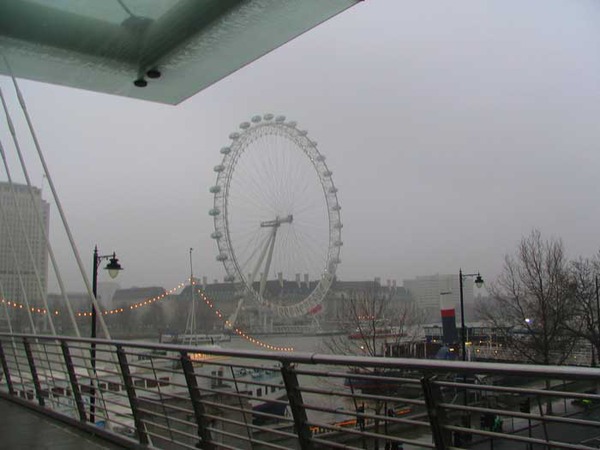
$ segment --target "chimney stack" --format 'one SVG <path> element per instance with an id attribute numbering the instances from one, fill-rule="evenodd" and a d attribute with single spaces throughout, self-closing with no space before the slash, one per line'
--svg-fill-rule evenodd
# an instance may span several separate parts
<path id="1" fill-rule="evenodd" d="M 458 342 L 458 333 L 456 324 L 454 298 L 451 291 L 440 292 L 440 306 L 442 322 L 443 336 L 443 343 L 447 345 L 451 345 Z"/>

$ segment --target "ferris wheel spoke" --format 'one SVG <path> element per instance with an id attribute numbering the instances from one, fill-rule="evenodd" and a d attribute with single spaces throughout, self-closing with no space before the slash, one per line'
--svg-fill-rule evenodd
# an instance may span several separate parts
<path id="1" fill-rule="evenodd" d="M 304 247 L 303 250 L 298 252 L 297 256 L 299 256 L 301 260 L 303 268 L 303 272 L 313 276 L 313 279 L 315 274 L 313 265 L 311 260 L 308 255 L 309 254 Z M 296 249 L 300 249 L 301 245 L 297 238 L 295 234 L 291 233 L 290 240 L 293 241 L 293 245 Z"/>
<path id="2" fill-rule="evenodd" d="M 251 199 L 254 204 L 262 209 L 267 207 L 272 211 L 276 211 L 276 202 L 274 198 L 272 198 L 272 193 L 267 192 L 262 188 L 260 183 L 256 176 L 248 176 L 244 179 L 242 179 L 236 184 L 243 187 L 236 191 L 240 191 L 236 196 L 244 197 Z"/>
<path id="3" fill-rule="evenodd" d="M 250 242 L 248 242 L 244 249 L 244 246 L 239 253 L 241 258 L 244 258 L 240 266 L 242 268 L 247 268 L 254 267 L 253 261 L 256 261 L 257 255 L 265 246 L 269 238 L 269 235 L 264 235 L 260 236 L 256 236 L 256 238 Z M 240 275 L 246 275 L 245 273 Z"/>
<path id="4" fill-rule="evenodd" d="M 310 254 L 308 253 L 318 255 L 320 251 L 317 251 L 323 247 L 323 242 L 318 242 L 314 239 L 307 237 L 303 237 L 301 232 L 297 228 L 293 228 L 293 236 L 299 248 L 301 246 L 308 249 L 302 253 L 303 255 Z M 316 261 L 311 261 L 311 263 L 319 262 L 323 264 L 326 260 L 326 255 L 321 257 L 315 256 Z M 312 252 L 307 251 L 312 247 Z"/>

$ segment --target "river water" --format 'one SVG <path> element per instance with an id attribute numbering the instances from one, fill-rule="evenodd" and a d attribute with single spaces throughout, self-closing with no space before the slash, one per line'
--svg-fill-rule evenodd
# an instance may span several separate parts
<path id="1" fill-rule="evenodd" d="M 340 411 L 336 414 L 332 414 L 308 411 L 309 420 L 328 423 L 338 423 L 353 418 L 343 413 L 343 411 L 355 411 L 359 405 L 358 401 L 334 395 L 327 395 L 303 393 L 303 400 L 305 404 L 316 405 Z M 285 347 L 289 346 L 293 347 L 294 351 L 301 352 L 321 353 L 326 354 L 331 352 L 328 348 L 328 341 L 331 345 L 332 336 L 278 336 L 263 337 L 259 340 L 271 345 Z M 333 393 L 337 392 L 350 393 L 350 389 L 344 385 L 344 378 L 322 377 L 316 377 L 300 375 L 298 379 L 301 387 L 308 387 L 331 391 Z M 222 348 L 252 350 L 262 350 L 262 347 L 235 336 L 231 342 L 225 342 L 221 344 Z M 406 437 L 411 439 L 428 441 L 432 440 L 429 433 L 415 430 L 408 432 Z M 345 372 L 349 369 L 344 366 L 319 366 L 312 368 L 321 371 Z M 422 446 L 405 444 L 403 450 L 417 450 L 427 448 Z M 369 406 L 367 401 L 366 406 L 366 413 L 373 413 Z M 299 369 L 311 369 L 307 364 Z M 339 341 L 340 336 L 334 338 Z"/>
<path id="2" fill-rule="evenodd" d="M 326 340 L 331 338 L 328 336 L 311 336 L 299 335 L 293 336 L 277 335 L 258 338 L 257 339 L 267 344 L 280 347 L 293 347 L 296 352 L 309 352 L 326 353 Z M 232 336 L 231 342 L 222 342 L 220 345 L 224 348 L 252 350 L 264 350 L 264 348 L 238 336 Z"/>
<path id="3" fill-rule="evenodd" d="M 335 393 L 351 394 L 350 388 L 344 385 L 344 377 L 314 376 L 299 374 L 298 379 L 301 389 L 312 388 L 328 391 L 329 394 L 318 394 L 303 392 L 303 401 L 307 406 L 311 405 L 321 408 L 326 408 L 337 411 L 336 413 L 328 413 L 307 409 L 309 421 L 317 423 L 338 423 L 355 418 L 343 411 L 354 412 L 364 402 L 346 397 L 335 395 Z M 333 341 L 339 342 L 343 340 L 342 336 L 275 335 L 255 337 L 265 344 L 280 347 L 293 347 L 295 352 L 330 354 Z M 224 349 L 264 351 L 263 347 L 238 336 L 232 336 L 231 341 L 220 342 L 219 346 Z M 270 367 L 276 365 L 276 361 L 259 360 L 232 358 L 227 358 L 219 361 L 226 365 L 230 363 L 255 366 Z M 307 364 L 298 366 L 298 370 L 312 370 L 316 371 L 344 373 L 350 369 L 345 366 L 316 366 Z M 406 437 L 412 439 L 430 441 L 431 437 L 428 432 L 424 433 L 415 429 L 407 432 Z M 421 449 L 426 447 L 404 444 L 404 450 L 414 450 Z M 366 413 L 374 413 L 373 405 L 364 401 Z"/>

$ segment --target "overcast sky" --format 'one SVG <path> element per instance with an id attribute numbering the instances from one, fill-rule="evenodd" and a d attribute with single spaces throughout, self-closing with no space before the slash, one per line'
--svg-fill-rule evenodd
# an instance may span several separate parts
<path id="1" fill-rule="evenodd" d="M 570 256 L 592 255 L 599 249 L 600 105 L 600 4 L 595 0 L 503 0 L 429 1 L 366 0 L 175 107 L 24 81 L 22 87 L 57 187 L 88 272 L 95 243 L 103 254 L 116 251 L 125 269 L 119 280 L 122 287 L 152 285 L 172 288 L 189 275 L 188 248 L 194 247 L 194 275 L 223 279 L 224 269 L 215 259 L 209 187 L 215 183 L 213 167 L 221 161 L 220 148 L 229 143 L 228 134 L 255 114 L 283 114 L 299 123 L 320 146 L 339 188 L 344 242 L 338 274 L 341 279 L 403 279 L 426 274 L 479 270 L 488 281 L 499 275 L 505 253 L 512 253 L 521 237 L 537 226 L 546 236 L 562 237 Z M 83 289 L 52 206 L 52 240 L 70 290 Z M 0 137 L 10 150 L 6 127 L 0 124 Z M 33 179 L 39 186 L 42 172 L 32 164 Z M 11 96 L 9 79 L 1 77 L 0 86 Z M 32 155 L 34 149 L 24 140 L 25 150 Z"/>

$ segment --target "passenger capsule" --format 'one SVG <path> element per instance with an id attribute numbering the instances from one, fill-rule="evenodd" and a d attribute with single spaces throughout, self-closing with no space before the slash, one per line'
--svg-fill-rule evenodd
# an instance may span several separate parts
<path id="1" fill-rule="evenodd" d="M 328 191 L 330 191 L 328 192 L 334 194 L 338 192 L 338 189 L 335 187 L 330 187 Z"/>
<path id="2" fill-rule="evenodd" d="M 251 120 L 254 123 L 260 123 L 262 119 L 261 116 L 257 115 L 256 115 L 252 117 Z"/>
<path id="3" fill-rule="evenodd" d="M 266 121 L 271 121 L 274 117 L 274 115 L 269 113 L 268 113 L 264 115 L 263 118 Z"/>
<path id="4" fill-rule="evenodd" d="M 282 115 L 280 115 L 275 118 L 275 120 L 278 124 L 279 123 L 285 122 L 286 117 Z"/>
<path id="5" fill-rule="evenodd" d="M 224 253 L 219 253 L 221 254 L 217 255 L 216 260 L 222 262 L 227 260 L 228 259 L 228 255 Z"/>
<path id="6" fill-rule="evenodd" d="M 214 217 L 220 215 L 221 212 L 220 211 L 218 208 L 214 208 L 210 210 L 209 211 L 209 215 Z"/>
<path id="7" fill-rule="evenodd" d="M 217 185 L 209 187 L 209 191 L 210 193 L 215 194 L 221 192 L 221 186 Z"/>
<path id="8" fill-rule="evenodd" d="M 229 138 L 233 140 L 237 140 L 240 136 L 241 135 L 237 132 L 232 132 L 231 134 L 230 132 Z"/>
<path id="9" fill-rule="evenodd" d="M 229 147 L 222 147 L 220 151 L 221 154 L 226 155 L 230 153 L 231 152 L 231 148 Z"/>
<path id="10" fill-rule="evenodd" d="M 214 170 L 214 171 L 219 173 L 224 171 L 225 167 L 224 165 L 220 164 L 216 166 L 215 166 L 213 170 Z"/>
<path id="11" fill-rule="evenodd" d="M 245 130 L 249 128 L 250 128 L 251 124 L 248 122 L 242 122 L 239 126 L 239 128 Z"/>
<path id="12" fill-rule="evenodd" d="M 217 240 L 222 238 L 222 232 L 218 231 L 214 231 L 216 232 L 211 233 L 211 238 Z"/>

